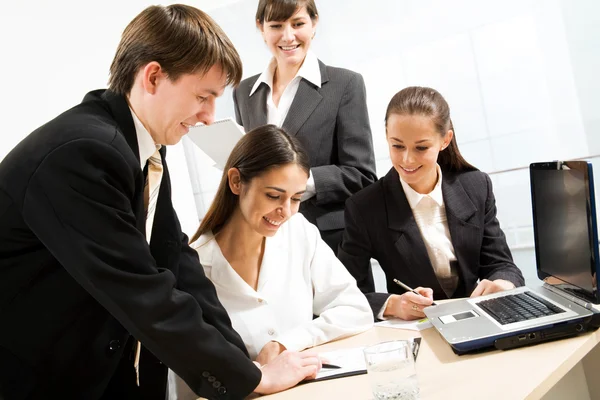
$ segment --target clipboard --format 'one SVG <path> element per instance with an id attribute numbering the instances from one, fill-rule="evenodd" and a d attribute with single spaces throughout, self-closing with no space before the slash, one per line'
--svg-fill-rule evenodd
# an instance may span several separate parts
<path id="1" fill-rule="evenodd" d="M 228 118 L 216 121 L 209 125 L 197 125 L 190 128 L 187 136 L 208 156 L 214 161 L 217 168 L 223 170 L 231 152 L 239 140 L 245 133 L 243 127 L 239 125 L 231 118 Z"/>

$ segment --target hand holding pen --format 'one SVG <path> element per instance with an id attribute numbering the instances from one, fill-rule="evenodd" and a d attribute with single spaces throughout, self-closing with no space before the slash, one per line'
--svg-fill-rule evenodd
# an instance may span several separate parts
<path id="1" fill-rule="evenodd" d="M 433 290 L 429 288 L 418 287 L 413 289 L 396 279 L 393 279 L 395 283 L 404 288 L 407 292 L 401 295 L 393 295 L 389 297 L 386 308 L 384 312 L 384 316 L 389 317 L 395 317 L 406 320 L 413 320 L 426 317 L 423 311 L 424 308 L 432 305 L 437 305 L 433 301 Z"/>
<path id="2" fill-rule="evenodd" d="M 432 301 L 430 305 L 434 306 L 438 305 L 433 301 L 433 291 L 432 289 L 420 287 L 416 289 L 422 289 L 428 294 L 423 294 L 419 292 L 415 289 L 410 288 L 410 287 L 397 279 L 393 279 L 394 283 L 395 283 L 403 288 L 408 291 L 421 296 L 430 297 Z M 427 295 L 431 292 L 431 296 Z"/>

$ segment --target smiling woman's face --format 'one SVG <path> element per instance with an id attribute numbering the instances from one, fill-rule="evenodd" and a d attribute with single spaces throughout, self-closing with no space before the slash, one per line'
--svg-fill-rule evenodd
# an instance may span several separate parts
<path id="1" fill-rule="evenodd" d="M 239 194 L 239 205 L 242 216 L 246 223 L 255 231 L 264 236 L 274 236 L 281 225 L 298 212 L 301 196 L 305 192 L 308 176 L 302 168 L 296 164 L 289 164 L 273 168 L 256 177 L 246 184 L 242 184 Z"/>
<path id="2" fill-rule="evenodd" d="M 269 49 L 277 61 L 277 66 L 292 66 L 299 67 L 303 62 L 310 47 L 316 26 L 316 21 L 313 21 L 307 11 L 306 6 L 301 6 L 291 17 L 284 21 L 266 21 L 262 24 L 258 23 L 258 26 Z"/>
<path id="3" fill-rule="evenodd" d="M 444 137 L 438 133 L 431 118 L 426 116 L 418 115 L 406 115 L 392 114 L 388 117 L 386 132 L 391 161 L 401 178 L 418 193 L 426 194 L 432 191 L 437 181 L 437 160 L 439 152 L 447 147 L 453 136 L 451 129 Z"/>

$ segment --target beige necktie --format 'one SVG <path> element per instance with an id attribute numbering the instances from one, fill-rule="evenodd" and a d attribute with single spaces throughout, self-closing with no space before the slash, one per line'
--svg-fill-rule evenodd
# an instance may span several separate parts
<path id="1" fill-rule="evenodd" d="M 149 244 L 150 242 L 153 223 L 160 186 L 162 178 L 163 168 L 160 154 L 158 148 L 153 155 L 148 160 L 147 171 L 147 175 L 144 190 L 144 202 L 146 214 L 146 237 Z M 137 341 L 136 351 L 134 361 L 134 367 L 136 371 L 136 382 L 139 387 L 139 363 L 141 348 L 141 343 Z"/>

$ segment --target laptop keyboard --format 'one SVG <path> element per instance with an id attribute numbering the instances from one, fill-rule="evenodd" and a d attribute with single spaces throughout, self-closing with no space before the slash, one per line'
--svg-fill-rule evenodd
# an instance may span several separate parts
<path id="1" fill-rule="evenodd" d="M 532 292 L 526 292 L 517 294 L 504 296 L 478 302 L 477 305 L 483 309 L 491 316 L 502 325 L 529 320 L 537 318 L 561 313 L 565 311 Z"/>

